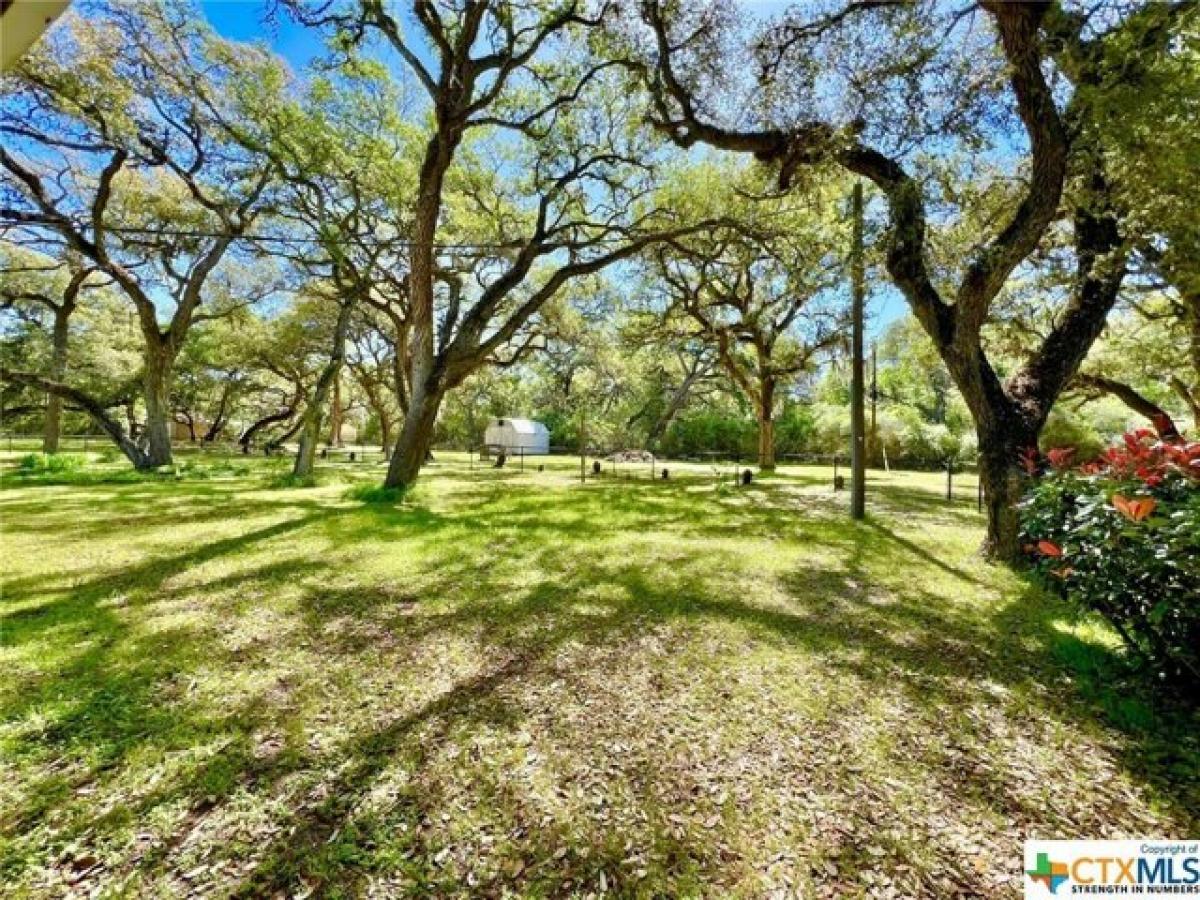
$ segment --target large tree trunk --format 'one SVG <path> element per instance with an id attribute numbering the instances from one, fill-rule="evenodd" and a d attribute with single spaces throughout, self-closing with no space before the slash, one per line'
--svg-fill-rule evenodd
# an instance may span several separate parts
<path id="1" fill-rule="evenodd" d="M 319 433 L 321 422 L 320 406 L 315 403 L 308 407 L 300 437 L 297 453 L 294 464 L 293 475 L 299 477 L 311 475 L 314 468 L 316 447 L 319 442 Z"/>
<path id="2" fill-rule="evenodd" d="M 405 420 L 390 461 L 384 484 L 390 488 L 406 488 L 413 484 L 430 453 L 435 422 L 446 387 L 435 370 L 434 331 L 434 283 L 435 277 L 434 246 L 441 207 L 443 182 L 463 133 L 461 126 L 448 123 L 444 117 L 446 111 L 439 108 L 437 126 L 426 148 L 419 176 L 419 187 L 413 228 L 410 277 L 407 366 L 396 366 L 397 394 L 405 411 Z M 405 404 L 406 380 L 409 393 Z M 398 342 L 397 353 L 402 351 Z"/>
<path id="3" fill-rule="evenodd" d="M 341 447 L 343 445 L 342 436 L 343 414 L 341 403 L 340 377 L 335 377 L 332 387 L 332 400 L 330 406 L 330 428 L 327 443 L 331 446 Z"/>
<path id="4" fill-rule="evenodd" d="M 983 484 L 987 522 L 987 529 L 982 549 L 986 558 L 1015 564 L 1020 558 L 1018 502 L 1024 488 L 1023 460 L 1028 453 L 1037 459 L 1039 435 L 1052 401 L 1031 400 L 1022 405 L 1016 404 L 988 362 L 978 345 L 957 348 L 950 346 L 943 351 L 942 356 L 972 415 L 977 435 L 979 476 Z M 1017 376 L 1023 389 L 1033 396 L 1043 384 L 1031 380 L 1027 371 L 1023 369 Z"/>
<path id="5" fill-rule="evenodd" d="M 54 308 L 53 338 L 50 371 L 50 379 L 57 382 L 64 382 L 66 372 L 68 351 L 69 319 L 75 306 L 64 304 Z M 58 452 L 60 440 L 63 397 L 50 391 L 47 396 L 43 441 L 43 452 L 49 454 Z"/>
<path id="6" fill-rule="evenodd" d="M 773 378 L 765 377 L 760 380 L 759 400 L 757 412 L 758 418 L 758 462 L 760 470 L 770 472 L 776 469 L 774 409 L 774 396 L 776 385 Z"/>
<path id="7" fill-rule="evenodd" d="M 1018 429 L 988 428 L 979 427 L 977 431 L 979 446 L 979 476 L 982 480 L 987 514 L 987 529 L 983 550 L 989 558 L 1007 562 L 1016 562 L 1021 556 L 1019 536 L 1019 518 L 1017 504 L 1021 497 L 1027 477 L 1021 468 L 1022 453 L 1037 447 L 1037 433 Z"/>
<path id="8" fill-rule="evenodd" d="M 430 389 L 424 384 L 414 387 L 409 400 L 408 411 L 389 465 L 385 486 L 391 488 L 407 488 L 415 482 L 422 466 L 429 457 L 434 433 L 434 428 L 444 393 L 439 388 Z"/>
<path id="9" fill-rule="evenodd" d="M 145 446 L 145 465 L 138 468 L 155 468 L 172 464 L 170 419 L 171 411 L 169 399 L 170 379 L 173 360 L 165 348 L 146 349 L 145 358 L 145 370 L 143 374 L 143 399 L 146 409 L 145 431 L 143 435 Z"/>
<path id="10" fill-rule="evenodd" d="M 324 407 L 331 391 L 337 382 L 345 357 L 345 344 L 353 303 L 343 302 L 339 311 L 335 326 L 330 357 L 320 374 L 304 415 L 299 446 L 293 471 L 294 476 L 306 476 L 312 474 L 316 447 L 319 440 Z"/>

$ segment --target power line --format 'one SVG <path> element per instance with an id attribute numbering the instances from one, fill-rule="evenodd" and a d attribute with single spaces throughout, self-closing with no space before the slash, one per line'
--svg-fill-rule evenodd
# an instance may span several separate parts
<path id="1" fill-rule="evenodd" d="M 156 236 L 172 238 L 193 238 L 202 239 L 231 237 L 234 241 L 249 241 L 267 244 L 308 244 L 321 245 L 325 241 L 316 237 L 251 234 L 230 235 L 220 232 L 190 229 L 182 230 L 171 230 L 122 226 L 108 226 L 103 229 L 106 233 L 128 236 Z M 435 250 L 451 252 L 464 251 L 480 251 L 495 252 L 521 250 L 527 244 L 519 242 L 499 243 L 465 242 L 433 242 L 431 246 Z M 34 220 L 22 222 L 11 222 L 0 225 L 2 231 L 52 225 L 50 220 Z M 406 239 L 389 238 L 388 241 L 398 248 L 411 249 L 418 246 L 417 242 Z M 587 246 L 597 246 L 624 242 L 622 238 L 601 238 L 588 242 Z M 373 234 L 361 234 L 350 237 L 349 242 L 378 238 Z M 561 249 L 569 249 L 568 245 L 561 245 Z"/>

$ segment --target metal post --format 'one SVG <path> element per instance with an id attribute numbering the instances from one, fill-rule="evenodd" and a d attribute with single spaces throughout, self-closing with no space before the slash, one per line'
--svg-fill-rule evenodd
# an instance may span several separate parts
<path id="1" fill-rule="evenodd" d="M 833 456 L 834 480 L 834 486 L 836 491 L 836 487 L 838 478 L 838 466 L 839 462 L 837 453 L 834 453 Z"/>
<path id="2" fill-rule="evenodd" d="M 865 517 L 865 466 L 864 373 L 863 347 L 865 278 L 863 256 L 863 192 L 861 182 L 856 182 L 852 197 L 853 230 L 851 264 L 852 292 L 851 446 L 851 517 L 858 520 Z"/>
<path id="3" fill-rule="evenodd" d="M 946 484 L 946 501 L 952 501 L 952 481 L 953 463 L 951 460 L 947 460 L 947 467 L 946 471 L 947 475 Z"/>
<path id="4" fill-rule="evenodd" d="M 872 341 L 872 366 L 870 396 L 871 403 L 870 412 L 870 449 L 873 456 L 878 449 L 877 407 L 878 395 L 877 372 L 877 343 Z"/>
<path id="5" fill-rule="evenodd" d="M 580 461 L 580 477 L 581 483 L 586 483 L 586 452 L 585 429 L 585 417 L 583 409 L 581 405 L 580 412 L 579 445 Z"/>

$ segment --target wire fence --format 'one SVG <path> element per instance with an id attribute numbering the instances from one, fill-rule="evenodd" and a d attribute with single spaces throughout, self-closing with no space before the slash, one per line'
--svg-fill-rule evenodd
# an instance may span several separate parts
<path id="1" fill-rule="evenodd" d="M 544 454 L 521 447 L 508 448 L 501 453 L 495 446 L 441 444 L 433 450 L 434 463 L 440 453 L 466 453 L 468 471 L 494 469 L 520 473 L 545 471 L 547 459 L 579 458 L 579 481 L 690 478 L 700 477 L 736 483 L 753 480 L 758 458 L 737 452 L 711 451 L 665 458 L 647 452 L 593 445 L 583 449 L 552 445 Z M 945 461 L 939 468 L 926 459 L 889 459 L 886 471 L 927 473 L 940 470 L 945 473 L 944 499 L 949 503 L 973 499 L 980 513 L 984 504 L 983 484 L 974 462 Z M 172 441 L 172 452 L 181 455 L 220 456 L 249 455 L 286 456 L 295 452 L 296 445 L 259 442 L 244 445 L 233 441 L 180 441 Z M 355 466 L 384 465 L 391 454 L 379 444 L 322 444 L 316 453 L 324 464 Z M 815 467 L 831 469 L 830 484 L 834 491 L 846 490 L 849 478 L 849 455 L 834 453 L 789 453 L 776 456 L 777 467 Z M 105 434 L 85 433 L 60 435 L 58 452 L 117 453 L 116 447 Z M 33 453 L 41 451 L 44 439 L 38 433 L 0 432 L 0 449 L 9 453 Z M 871 472 L 879 472 L 883 466 L 868 466 Z M 963 482 L 962 476 L 970 476 L 975 483 Z"/>
<path id="2" fill-rule="evenodd" d="M 647 452 L 591 445 L 581 449 L 557 446 L 535 453 L 523 447 L 500 448 L 487 445 L 462 446 L 442 445 L 437 451 L 467 453 L 469 470 L 542 471 L 546 465 L 538 460 L 567 457 L 579 459 L 578 479 L 582 482 L 592 479 L 663 479 L 697 476 L 735 483 L 749 483 L 754 479 L 758 461 L 757 457 L 733 451 L 711 451 L 666 458 Z M 887 467 L 868 465 L 870 472 L 945 473 L 943 498 L 949 503 L 974 501 L 977 510 L 982 513 L 984 504 L 983 484 L 974 461 L 947 460 L 940 467 L 925 460 L 908 460 L 901 458 L 890 460 Z M 777 468 L 784 470 L 789 466 L 826 468 L 831 470 L 830 485 L 835 492 L 847 489 L 850 472 L 849 455 L 833 453 L 808 454 L 779 454 L 776 459 Z"/>
<path id="3" fill-rule="evenodd" d="M 269 441 L 255 441 L 244 444 L 226 439 L 213 441 L 172 439 L 172 452 L 183 455 L 191 454 L 221 456 L 286 456 L 295 452 L 297 445 L 294 441 L 280 444 Z M 320 445 L 316 455 L 329 462 L 362 463 L 378 463 L 387 459 L 388 455 L 379 444 L 353 444 Z M 61 434 L 58 443 L 58 453 L 120 453 L 110 437 L 103 433 Z M 44 437 L 38 433 L 0 432 L 0 451 L 11 453 L 41 453 Z"/>

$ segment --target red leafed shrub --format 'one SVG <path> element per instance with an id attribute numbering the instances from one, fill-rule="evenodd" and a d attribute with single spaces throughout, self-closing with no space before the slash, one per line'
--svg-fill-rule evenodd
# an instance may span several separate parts
<path id="1" fill-rule="evenodd" d="M 1104 451 L 1097 459 L 1072 468 L 1069 450 L 1052 450 L 1045 454 L 1050 468 L 1045 473 L 1023 456 L 1022 465 L 1033 474 L 1021 509 L 1024 546 L 1032 565 L 1051 589 L 1104 616 L 1116 629 L 1134 655 L 1163 676 L 1200 684 L 1200 441 L 1159 437 L 1147 429 L 1126 434 L 1120 443 Z"/>
<path id="2" fill-rule="evenodd" d="M 1048 451 L 1046 455 L 1048 460 L 1053 468 L 1060 471 L 1070 467 L 1072 461 L 1075 455 L 1075 448 L 1071 447 L 1069 448 L 1055 448 Z"/>
<path id="3" fill-rule="evenodd" d="M 1149 487 L 1156 487 L 1169 475 L 1176 474 L 1193 481 L 1200 480 L 1200 441 L 1172 440 L 1160 440 L 1150 429 L 1141 429 L 1124 435 L 1122 444 L 1105 450 L 1098 459 L 1081 467 L 1084 472 L 1090 474 L 1106 474 L 1112 478 L 1139 481 Z"/>

